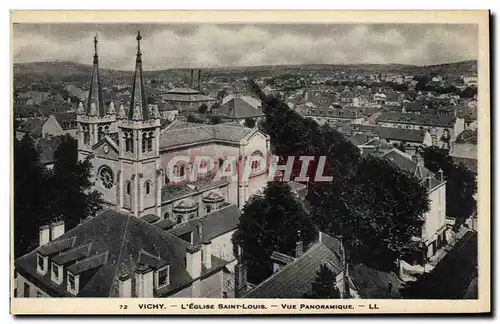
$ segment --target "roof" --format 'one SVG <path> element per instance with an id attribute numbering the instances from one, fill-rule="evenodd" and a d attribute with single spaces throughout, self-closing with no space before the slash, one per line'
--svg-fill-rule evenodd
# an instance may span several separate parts
<path id="1" fill-rule="evenodd" d="M 192 123 L 176 120 L 162 130 L 160 141 L 160 149 L 166 149 L 184 145 L 191 145 L 199 143 L 214 142 L 228 142 L 236 144 L 256 130 L 244 126 L 237 123 L 224 123 L 215 125 L 211 125 Z"/>
<path id="2" fill-rule="evenodd" d="M 429 176 L 431 180 L 431 185 L 430 190 L 431 190 L 442 184 L 444 182 L 438 180 L 431 171 L 424 167 L 422 163 L 418 163 L 409 158 L 406 154 L 395 148 L 381 156 L 388 159 L 389 159 L 402 169 L 406 170 L 415 176 L 422 180 Z"/>
<path id="3" fill-rule="evenodd" d="M 426 126 L 449 127 L 453 127 L 453 126 L 457 117 L 448 115 L 422 114 L 417 114 L 405 113 L 393 111 L 384 112 L 377 118 L 376 122 L 394 122 L 406 124 L 413 124 Z"/>
<path id="4" fill-rule="evenodd" d="M 76 249 L 89 251 L 87 256 L 80 261 L 78 266 L 72 265 L 71 270 L 78 272 L 95 267 L 93 271 L 89 271 L 86 280 L 80 282 L 79 297 L 99 297 L 118 296 L 118 275 L 123 274 L 128 274 L 133 276 L 134 272 L 147 257 L 143 257 L 145 251 L 150 254 L 156 256 L 164 262 L 170 264 L 170 285 L 160 292 L 164 296 L 194 281 L 186 270 L 185 261 L 186 250 L 190 244 L 172 234 L 133 216 L 126 215 L 113 210 L 107 210 L 67 232 L 49 245 L 75 237 L 75 241 L 72 249 L 62 254 L 55 255 L 52 259 L 56 259 L 61 262 L 68 260 L 67 254 Z M 36 252 L 47 250 L 47 247 L 42 246 L 16 259 L 15 264 L 17 270 L 38 285 L 44 286 L 54 296 L 70 296 L 65 289 L 66 282 L 59 286 L 53 283 L 50 278 L 50 271 L 45 276 L 37 273 Z M 216 261 L 212 268 L 221 266 L 221 262 Z M 103 253 L 108 253 L 105 259 Z M 52 247 L 49 251 L 55 251 Z"/>
<path id="5" fill-rule="evenodd" d="M 76 121 L 77 117 L 76 116 L 76 111 L 74 112 L 65 112 L 57 113 L 53 116 L 57 121 L 59 124 L 64 130 L 69 129 L 77 128 Z"/>
<path id="6" fill-rule="evenodd" d="M 301 257 L 283 267 L 282 269 L 271 276 L 244 295 L 244 298 L 301 298 L 306 294 L 311 292 L 312 283 L 316 278 L 317 272 L 323 264 L 327 264 L 333 272 L 338 273 L 343 268 L 344 262 L 341 245 L 339 240 L 321 232 L 321 242 L 317 242 L 310 247 Z"/>
<path id="7" fill-rule="evenodd" d="M 214 115 L 229 118 L 233 118 L 237 119 L 244 118 L 250 118 L 263 116 L 262 109 L 258 106 L 253 106 L 246 101 L 238 97 L 236 97 L 231 99 L 215 110 L 214 111 Z"/>
<path id="8" fill-rule="evenodd" d="M 236 97 L 246 102 L 253 107 L 257 108 L 262 106 L 260 99 L 257 99 L 249 95 L 231 94 L 228 95 L 222 99 L 221 105 L 223 105 L 227 102 Z"/>
<path id="9" fill-rule="evenodd" d="M 200 91 L 188 88 L 175 88 L 169 90 L 165 93 L 161 95 L 163 100 L 169 102 L 197 102 L 214 101 L 217 100 L 211 97 L 207 96 L 200 93 Z"/>
<path id="10" fill-rule="evenodd" d="M 349 265 L 349 277 L 360 295 L 364 299 L 401 298 L 400 290 L 403 286 L 403 281 L 399 279 L 395 273 L 383 271 L 368 267 L 363 264 Z"/>
<path id="11" fill-rule="evenodd" d="M 408 142 L 419 143 L 424 142 L 426 130 L 418 130 L 401 128 L 383 127 L 368 125 L 356 125 L 356 130 L 359 131 L 368 133 L 378 137 L 390 140 L 395 140 Z M 362 140 L 362 136 L 358 139 Z M 353 142 L 356 145 L 361 145 L 355 143 Z"/>
<path id="12" fill-rule="evenodd" d="M 200 91 L 194 89 L 188 88 L 174 88 L 167 91 L 166 92 L 166 93 L 177 94 L 200 94 Z"/>
<path id="13" fill-rule="evenodd" d="M 181 236 L 188 233 L 193 232 L 194 237 L 193 240 L 194 244 L 198 244 L 202 242 L 211 240 L 221 235 L 236 229 L 239 223 L 239 220 L 241 213 L 236 205 L 232 205 L 218 209 L 200 218 L 194 219 L 180 225 L 169 231 L 171 233 L 176 236 Z M 201 226 L 202 233 L 201 237 L 199 236 L 198 227 Z"/>
<path id="14" fill-rule="evenodd" d="M 273 252 L 270 258 L 271 258 L 271 260 L 280 262 L 286 264 L 287 264 L 294 261 L 295 259 L 295 258 L 285 254 L 275 251 L 273 251 Z"/>

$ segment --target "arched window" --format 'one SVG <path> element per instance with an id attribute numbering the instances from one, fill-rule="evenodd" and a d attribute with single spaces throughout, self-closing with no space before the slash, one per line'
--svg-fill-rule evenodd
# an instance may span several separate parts
<path id="1" fill-rule="evenodd" d="M 185 174 L 185 167 L 183 164 L 180 168 L 180 177 L 183 177 Z"/>
<path id="2" fill-rule="evenodd" d="M 143 134 L 142 141 L 142 153 L 145 153 L 147 149 L 147 137 L 146 139 L 145 134 Z"/>
<path id="3" fill-rule="evenodd" d="M 145 184 L 145 189 L 146 195 L 149 195 L 151 191 L 151 181 L 146 181 Z"/>
<path id="4" fill-rule="evenodd" d="M 124 132 L 125 148 L 126 152 L 134 153 L 133 152 L 133 140 L 132 135 L 130 132 L 126 132 L 125 134 Z"/>
<path id="5" fill-rule="evenodd" d="M 164 215 L 164 219 L 169 219 L 169 212 L 166 212 Z"/>
<path id="6" fill-rule="evenodd" d="M 90 141 L 90 135 L 89 128 L 87 127 L 83 127 L 84 143 L 84 144 L 89 145 Z"/>
<path id="7" fill-rule="evenodd" d="M 207 214 L 211 212 L 212 208 L 212 206 L 211 205 L 207 205 L 206 208 L 206 210 Z"/>
<path id="8" fill-rule="evenodd" d="M 99 171 L 99 178 L 102 184 L 106 189 L 110 189 L 113 186 L 114 182 L 114 176 L 112 171 L 109 167 L 105 166 L 103 166 Z"/>
<path id="9" fill-rule="evenodd" d="M 177 224 L 181 224 L 183 222 L 183 218 L 182 215 L 178 215 L 177 218 Z"/>
<path id="10" fill-rule="evenodd" d="M 131 185 L 130 181 L 127 181 L 125 185 L 126 187 L 126 194 L 129 195 L 130 195 L 131 191 Z"/>
<path id="11" fill-rule="evenodd" d="M 98 127 L 98 141 L 100 141 L 104 136 L 103 129 L 102 127 Z"/>
<path id="12" fill-rule="evenodd" d="M 152 152 L 153 150 L 153 140 L 154 136 L 153 132 L 149 132 L 148 134 L 147 145 L 147 150 L 148 152 Z"/>
<path id="13" fill-rule="evenodd" d="M 218 168 L 221 169 L 223 165 L 224 161 L 221 157 L 218 161 L 219 163 L 219 164 Z"/>

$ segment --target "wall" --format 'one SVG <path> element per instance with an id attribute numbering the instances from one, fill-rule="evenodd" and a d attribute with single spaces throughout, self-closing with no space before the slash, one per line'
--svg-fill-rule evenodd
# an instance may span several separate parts
<path id="1" fill-rule="evenodd" d="M 432 236 L 436 234 L 443 229 L 446 223 L 446 185 L 442 185 L 429 193 L 429 212 L 425 214 L 425 221 L 423 230 L 422 235 L 422 239 L 426 241 L 432 238 Z"/>
<path id="2" fill-rule="evenodd" d="M 468 158 L 477 159 L 478 155 L 477 154 L 477 146 L 476 144 L 464 143 L 458 143 L 454 142 L 452 146 L 452 150 L 451 155 L 455 157 L 461 157 Z"/>
<path id="3" fill-rule="evenodd" d="M 233 251 L 233 246 L 231 240 L 233 234 L 235 230 L 232 231 L 228 232 L 217 237 L 211 240 L 212 246 L 212 255 L 227 261 L 231 261 L 236 260 Z"/>
<path id="4" fill-rule="evenodd" d="M 222 295 L 223 289 L 223 272 L 221 269 L 220 271 L 202 280 L 201 279 L 200 292 L 201 297 L 206 298 L 222 298 L 223 294 Z"/>
<path id="5" fill-rule="evenodd" d="M 185 288 L 182 290 L 176 293 L 169 296 L 167 297 L 178 298 L 187 298 L 192 297 L 192 290 L 190 285 L 189 287 Z"/>
<path id="6" fill-rule="evenodd" d="M 25 297 L 36 298 L 38 293 L 39 294 L 43 295 L 40 297 L 51 297 L 41 289 L 27 279 L 22 276 L 18 273 L 17 282 L 17 297 Z M 24 296 L 24 285 L 25 283 L 29 285 L 30 287 L 30 292 L 29 296 Z"/>

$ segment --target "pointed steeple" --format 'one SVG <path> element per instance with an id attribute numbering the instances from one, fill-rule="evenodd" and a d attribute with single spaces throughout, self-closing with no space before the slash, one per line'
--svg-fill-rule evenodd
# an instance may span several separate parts
<path id="1" fill-rule="evenodd" d="M 112 100 L 109 106 L 107 111 L 107 115 L 115 115 L 116 113 L 114 105 L 114 103 Z"/>
<path id="2" fill-rule="evenodd" d="M 139 31 L 136 38 L 137 42 L 137 46 L 136 63 L 132 94 L 130 106 L 128 114 L 128 120 L 149 120 L 149 114 L 147 102 L 147 98 L 144 90 L 142 70 L 142 54 L 140 48 L 140 42 L 142 38 Z"/>
<path id="3" fill-rule="evenodd" d="M 127 118 L 126 111 L 125 113 L 125 108 L 123 104 L 121 104 L 119 108 L 118 117 L 118 119 L 123 119 Z"/>
<path id="4" fill-rule="evenodd" d="M 82 103 L 80 100 L 77 110 L 77 115 L 84 115 L 85 113 L 85 111 Z"/>
<path id="5" fill-rule="evenodd" d="M 105 113 L 104 108 L 102 96 L 102 91 L 100 81 L 98 60 L 97 45 L 97 34 L 94 38 L 94 49 L 93 66 L 89 88 L 88 96 L 86 106 L 86 113 L 90 115 L 100 116 L 104 116 Z M 91 113 L 92 102 L 93 104 L 94 102 L 96 110 L 94 114 Z"/>

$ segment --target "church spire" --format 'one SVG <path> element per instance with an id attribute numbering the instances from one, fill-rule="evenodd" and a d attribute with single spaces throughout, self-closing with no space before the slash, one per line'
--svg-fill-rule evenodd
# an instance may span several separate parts
<path id="1" fill-rule="evenodd" d="M 104 108 L 102 96 L 102 91 L 100 81 L 98 59 L 97 47 L 98 39 L 97 41 L 97 34 L 94 38 L 94 49 L 93 66 L 90 83 L 87 101 L 86 106 L 86 114 L 93 116 L 104 116 Z M 92 102 L 95 106 L 95 108 L 92 112 Z"/>
<path id="2" fill-rule="evenodd" d="M 128 120 L 149 120 L 149 114 L 147 102 L 147 98 L 145 92 L 143 83 L 142 68 L 142 55 L 140 47 L 140 42 L 142 38 L 139 31 L 136 38 L 137 42 L 137 46 L 136 63 L 134 79 L 131 101 L 129 110 L 128 115 Z"/>

